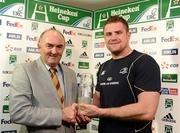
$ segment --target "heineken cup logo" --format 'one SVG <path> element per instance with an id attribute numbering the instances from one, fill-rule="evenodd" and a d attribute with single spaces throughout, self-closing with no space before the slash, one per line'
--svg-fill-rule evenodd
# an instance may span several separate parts
<path id="1" fill-rule="evenodd" d="M 37 4 L 36 2 L 34 9 L 31 19 L 35 19 L 39 17 L 37 16 L 43 16 L 43 19 L 44 17 L 45 22 L 49 22 L 48 18 L 47 9 L 46 5 Z"/>
<path id="2" fill-rule="evenodd" d="M 173 9 L 177 9 L 180 8 L 180 0 L 169 0 L 168 10 L 167 10 L 166 14 L 166 18 L 168 18 L 172 15 L 170 15 L 171 13 L 172 8 Z"/>

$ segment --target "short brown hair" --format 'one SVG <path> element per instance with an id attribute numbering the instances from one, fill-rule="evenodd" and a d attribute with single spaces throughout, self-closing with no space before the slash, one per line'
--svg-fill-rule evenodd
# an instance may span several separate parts
<path id="1" fill-rule="evenodd" d="M 128 23 L 123 17 L 115 16 L 110 16 L 106 22 L 105 21 L 104 28 L 107 24 L 120 22 L 123 23 L 127 30 L 128 31 L 129 31 L 129 27 Z"/>

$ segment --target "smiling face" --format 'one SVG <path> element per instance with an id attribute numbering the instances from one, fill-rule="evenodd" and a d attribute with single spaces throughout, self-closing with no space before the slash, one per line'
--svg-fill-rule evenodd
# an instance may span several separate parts
<path id="1" fill-rule="evenodd" d="M 116 22 L 114 23 L 109 23 L 105 25 L 104 30 L 104 37 L 106 45 L 108 49 L 111 53 L 113 58 L 117 58 L 121 56 L 126 56 L 131 50 L 129 46 L 130 34 L 130 32 L 128 31 L 126 26 L 121 22 Z"/>
<path id="2" fill-rule="evenodd" d="M 51 67 L 56 67 L 59 63 L 62 56 L 63 52 L 65 48 L 65 40 L 64 38 L 58 31 L 54 30 L 49 30 L 44 33 L 40 39 L 39 43 L 38 45 L 40 54 L 43 61 L 43 62 Z"/>

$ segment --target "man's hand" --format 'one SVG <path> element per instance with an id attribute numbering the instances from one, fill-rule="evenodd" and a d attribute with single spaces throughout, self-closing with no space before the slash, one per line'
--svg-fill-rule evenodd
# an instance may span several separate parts
<path id="1" fill-rule="evenodd" d="M 62 111 L 62 120 L 67 122 L 73 125 L 76 123 L 76 117 L 75 117 L 77 113 L 76 108 L 75 110 L 75 105 L 73 105 L 71 106 L 65 107 Z"/>
<path id="2" fill-rule="evenodd" d="M 97 106 L 89 104 L 80 103 L 79 105 L 78 103 L 78 110 L 79 114 L 92 118 L 94 117 L 98 117 L 100 114 L 100 108 L 97 107 Z"/>
<path id="3" fill-rule="evenodd" d="M 79 124 L 86 124 L 90 122 L 92 120 L 90 118 L 84 115 L 79 112 L 78 104 L 75 103 L 72 105 L 75 110 L 76 114 L 75 119 L 76 117 L 76 122 Z"/>
<path id="4" fill-rule="evenodd" d="M 76 123 L 81 124 L 86 124 L 90 122 L 92 120 L 87 116 L 86 116 L 80 112 L 79 113 L 79 109 L 78 104 L 74 103 L 73 102 L 72 106 L 65 107 L 62 111 L 62 120 L 67 122 L 73 125 Z"/>

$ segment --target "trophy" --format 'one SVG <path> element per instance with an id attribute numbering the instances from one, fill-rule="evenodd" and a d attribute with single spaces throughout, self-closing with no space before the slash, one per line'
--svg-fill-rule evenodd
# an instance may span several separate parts
<path id="1" fill-rule="evenodd" d="M 78 91 L 78 103 L 85 103 L 90 104 L 92 100 L 93 92 L 94 85 L 93 80 L 93 75 L 89 73 L 82 73 L 80 77 L 80 81 Z"/>

